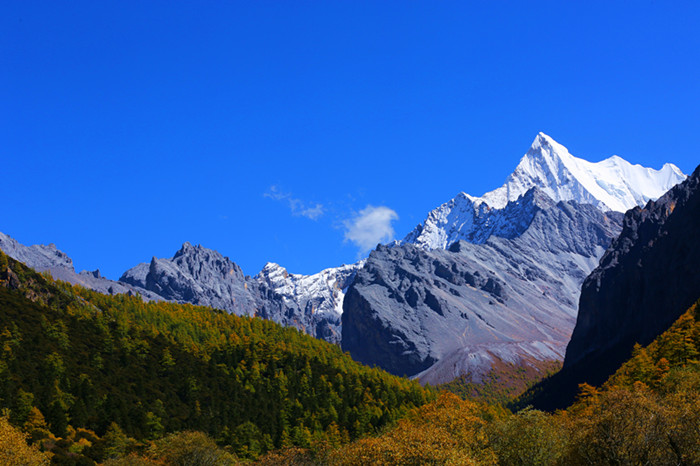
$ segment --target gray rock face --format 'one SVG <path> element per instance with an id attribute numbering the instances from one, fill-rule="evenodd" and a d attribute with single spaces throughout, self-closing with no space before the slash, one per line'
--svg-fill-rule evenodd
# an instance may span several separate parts
<path id="1" fill-rule="evenodd" d="M 76 284 L 106 294 L 120 294 L 141 295 L 144 300 L 162 300 L 162 297 L 143 288 L 110 280 L 100 276 L 99 271 L 90 272 L 84 271 L 79 273 L 75 272 L 71 258 L 63 252 L 57 249 L 54 244 L 25 246 L 7 235 L 0 233 L 0 249 L 11 257 L 40 272 L 49 272 L 54 279 Z"/>
<path id="2" fill-rule="evenodd" d="M 365 262 L 361 261 L 355 264 L 326 269 L 314 275 L 289 274 L 285 268 L 269 262 L 255 278 L 258 292 L 259 315 L 287 326 L 302 326 L 307 333 L 339 345 L 341 334 L 340 330 L 342 309 L 345 292 L 354 279 L 357 271 Z"/>
<path id="3" fill-rule="evenodd" d="M 342 305 L 345 292 L 360 265 L 353 265 L 327 269 L 314 275 L 291 274 L 277 264 L 268 263 L 257 276 L 252 278 L 245 276 L 239 266 L 216 251 L 187 243 L 170 259 L 153 258 L 149 264 L 140 264 L 124 273 L 119 281 L 144 288 L 169 300 L 213 307 L 240 315 L 253 315 L 268 319 L 287 326 L 293 326 L 307 333 L 334 343 L 339 343 Z"/>
<path id="4" fill-rule="evenodd" d="M 621 214 L 614 212 L 605 213 L 592 206 L 568 202 L 556 202 L 534 187 L 519 199 L 508 204 L 501 214 L 515 227 L 513 235 L 491 236 L 475 244 L 460 240 L 447 250 L 429 250 L 410 244 L 378 247 L 359 271 L 345 298 L 342 319 L 342 345 L 356 360 L 381 367 L 395 374 L 413 376 L 418 374 L 422 381 L 436 383 L 448 381 L 462 374 L 470 373 L 476 381 L 489 370 L 495 356 L 504 361 L 518 363 L 525 356 L 540 360 L 561 359 L 575 321 L 580 285 L 620 229 Z"/>
<path id="5" fill-rule="evenodd" d="M 600 383 L 628 357 L 635 342 L 645 346 L 666 329 L 700 297 L 700 236 L 700 166 L 686 181 L 676 186 L 655 202 L 649 202 L 644 209 L 636 208 L 626 212 L 622 231 L 602 258 L 599 266 L 586 279 L 582 288 L 578 320 L 566 353 L 564 367 L 586 367 L 593 370 L 580 372 L 591 383 Z"/>
<path id="6" fill-rule="evenodd" d="M 57 249 L 55 244 L 26 246 L 7 235 L 0 233 L 0 249 L 9 256 L 27 265 L 40 271 L 45 271 L 54 268 L 64 268 L 73 271 L 74 269 L 72 259 L 63 252 Z"/>
<path id="7" fill-rule="evenodd" d="M 574 400 L 581 382 L 599 386 L 628 358 L 635 343 L 646 345 L 663 332 L 700 297 L 700 242 L 697 235 L 700 230 L 700 166 L 687 180 L 673 188 L 655 202 L 651 201 L 643 209 L 635 208 L 625 214 L 621 233 L 612 243 L 597 267 L 583 283 L 577 320 L 561 371 L 541 383 L 526 402 L 539 409 L 552 410 L 568 407 Z"/>
<path id="8" fill-rule="evenodd" d="M 175 254 L 172 259 L 159 259 L 154 257 L 149 264 L 140 264 L 124 273 L 120 279 L 121 282 L 144 288 L 168 300 L 184 303 L 209 306 L 229 311 L 238 315 L 255 315 L 257 306 L 254 295 L 248 288 L 247 280 L 239 266 L 219 253 L 201 246 L 194 246 L 186 242 Z"/>

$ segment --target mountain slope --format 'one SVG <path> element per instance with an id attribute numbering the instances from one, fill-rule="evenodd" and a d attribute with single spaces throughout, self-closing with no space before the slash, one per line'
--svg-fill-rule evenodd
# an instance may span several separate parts
<path id="1" fill-rule="evenodd" d="M 665 331 L 659 335 L 647 346 L 635 345 L 631 357 L 622 364 L 605 382 L 602 389 L 607 389 L 617 386 L 633 387 L 635 382 L 640 382 L 655 388 L 662 384 L 672 370 L 681 370 L 685 368 L 690 368 L 696 372 L 700 372 L 700 368 L 697 364 L 697 359 L 700 354 L 700 301 L 697 301 L 685 312 Z"/>
<path id="2" fill-rule="evenodd" d="M 36 269 L 43 271 L 53 268 L 64 268 L 74 270 L 72 259 L 66 254 L 56 248 L 55 244 L 25 246 L 15 240 L 6 234 L 0 233 L 0 250 L 4 251 L 7 255 Z"/>
<path id="3" fill-rule="evenodd" d="M 534 187 L 520 198 L 503 209 L 511 225 L 517 225 L 523 231 L 510 237 L 492 236 L 478 244 L 461 241 L 452 245 L 449 250 L 424 250 L 411 244 L 388 247 L 380 246 L 373 252 L 349 289 L 344 302 L 342 347 L 357 360 L 384 368 L 393 373 L 412 376 L 418 374 L 423 382 L 437 383 L 449 381 L 462 374 L 470 374 L 477 383 L 496 360 L 517 364 L 532 360 L 560 360 L 574 324 L 580 283 L 593 268 L 619 228 L 621 214 L 614 212 L 605 213 L 590 205 L 581 205 L 574 202 L 556 202 Z"/>
<path id="4" fill-rule="evenodd" d="M 462 193 L 429 213 L 427 219 L 404 238 L 403 243 L 412 243 L 428 249 L 446 248 L 451 244 L 461 239 L 471 242 L 482 242 L 490 235 L 509 237 L 517 233 L 518 225 L 504 217 L 503 209 L 531 188 L 536 187 L 555 201 L 574 201 L 581 204 L 591 204 L 605 211 L 610 210 L 623 212 L 635 206 L 643 206 L 648 200 L 657 198 L 686 177 L 676 166 L 667 163 L 659 170 L 633 165 L 619 157 L 615 156 L 597 163 L 593 163 L 572 156 L 567 149 L 543 133 L 539 133 L 528 151 L 503 186 L 478 198 Z"/>
<path id="5" fill-rule="evenodd" d="M 326 269 L 316 274 L 310 275 L 292 274 L 278 264 L 268 263 L 254 279 L 257 285 L 259 309 L 258 315 L 286 325 L 298 326 L 300 323 L 312 335 L 333 343 L 340 343 L 341 334 L 340 329 L 344 298 L 348 287 L 354 280 L 357 270 L 363 266 L 364 260 L 354 264 Z"/>
<path id="6" fill-rule="evenodd" d="M 379 370 L 363 367 L 342 353 L 338 347 L 262 319 L 235 316 L 213 309 L 162 302 L 144 302 L 136 297 L 104 295 L 82 288 L 54 282 L 0 252 L 0 410 L 11 410 L 13 423 L 23 426 L 37 407 L 54 435 L 64 436 L 74 428 L 85 428 L 103 437 L 114 421 L 128 435 L 142 441 L 156 439 L 168 432 L 196 429 L 215 435 L 220 443 L 231 445 L 238 455 L 249 457 L 282 445 L 308 446 L 312 438 L 337 442 L 372 433 L 408 410 L 431 399 L 433 394 L 410 381 L 399 379 Z M 89 446 L 81 451 L 98 462 L 105 459 L 104 446 Z"/>
<path id="7" fill-rule="evenodd" d="M 99 270 L 90 272 L 84 271 L 76 274 L 72 259 L 65 253 L 57 249 L 54 244 L 25 246 L 7 235 L 0 233 L 0 250 L 9 256 L 21 262 L 39 272 L 48 272 L 56 279 L 83 286 L 105 294 L 119 294 L 140 295 L 146 300 L 161 301 L 163 297 L 142 287 L 126 283 L 110 280 L 100 276 Z"/>
<path id="8" fill-rule="evenodd" d="M 240 267 L 228 258 L 213 250 L 185 243 L 172 259 L 153 258 L 150 264 L 142 263 L 124 273 L 119 281 L 146 289 L 166 299 L 178 302 L 210 306 L 240 315 L 259 316 L 287 326 L 293 326 L 309 334 L 337 344 L 340 338 L 340 317 L 345 290 L 349 285 L 361 263 L 327 269 L 313 275 L 290 274 L 283 267 L 269 262 L 258 275 L 252 278 L 244 275 Z"/>
<path id="9" fill-rule="evenodd" d="M 618 354 L 625 358 L 634 343 L 647 344 L 668 327 L 700 296 L 700 274 L 696 265 L 700 262 L 700 244 L 697 234 L 700 223 L 700 169 L 696 169 L 689 179 L 671 190 L 656 202 L 651 202 L 643 209 L 633 209 L 626 214 L 621 233 L 601 260 L 599 267 L 593 271 L 583 284 L 577 325 L 568 348 L 564 367 L 574 366 L 585 358 L 620 360 Z M 609 374 L 599 374 L 603 378 Z"/>
<path id="10" fill-rule="evenodd" d="M 700 350 L 700 311 L 698 302 L 680 317 L 671 327 L 646 348 L 637 347 L 633 356 L 601 388 L 583 387 L 577 402 L 566 410 L 550 414 L 529 408 L 514 412 L 459 399 L 452 394 L 444 394 L 436 401 L 414 411 L 391 428 L 372 438 L 361 439 L 332 453 L 330 465 L 405 464 L 408 457 L 411 464 L 492 464 L 559 465 L 650 465 L 667 466 L 700 464 L 700 409 L 700 365 L 697 360 Z"/>
<path id="11" fill-rule="evenodd" d="M 673 188 L 656 202 L 649 202 L 644 209 L 636 208 L 626 212 L 622 231 L 601 260 L 599 266 L 585 280 L 582 289 L 576 326 L 567 349 L 563 370 L 539 389 L 542 393 L 533 400 L 534 405 L 549 409 L 565 406 L 572 401 L 579 383 L 600 384 L 629 356 L 635 343 L 647 344 L 664 331 L 700 296 L 700 273 L 697 266 L 700 261 L 700 245 L 697 234 L 700 228 L 700 166 L 686 181 Z"/>

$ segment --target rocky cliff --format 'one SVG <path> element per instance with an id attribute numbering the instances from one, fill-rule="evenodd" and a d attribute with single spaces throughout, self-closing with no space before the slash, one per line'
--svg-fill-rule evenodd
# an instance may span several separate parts
<path id="1" fill-rule="evenodd" d="M 256 277 L 245 276 L 238 265 L 218 252 L 201 246 L 185 243 L 171 259 L 153 258 L 150 263 L 142 263 L 124 273 L 119 281 L 135 286 L 144 288 L 169 300 L 210 306 L 241 315 L 253 315 L 272 320 L 283 325 L 295 327 L 307 333 L 334 343 L 339 343 L 342 307 L 345 291 L 362 263 L 326 269 L 314 275 L 292 274 L 278 264 L 268 263 Z"/>
<path id="2" fill-rule="evenodd" d="M 74 268 L 72 259 L 65 253 L 57 248 L 55 244 L 26 246 L 7 235 L 0 233 L 0 249 L 9 256 L 40 272 L 48 272 L 56 279 L 79 285 L 106 294 L 123 294 L 140 295 L 146 300 L 162 300 L 162 297 L 142 287 L 106 279 L 100 275 L 99 270 L 76 273 Z"/>
<path id="3" fill-rule="evenodd" d="M 540 409 L 552 410 L 566 407 L 574 401 L 580 382 L 599 386 L 628 358 L 635 343 L 646 345 L 671 326 L 683 312 L 700 297 L 700 242 L 698 235 L 700 228 L 700 166 L 692 175 L 656 201 L 651 201 L 643 208 L 635 208 L 626 213 L 620 235 L 614 240 L 597 267 L 583 282 L 576 325 L 566 352 L 564 367 L 555 376 L 539 385 L 523 403 L 531 404 Z"/>
<path id="4" fill-rule="evenodd" d="M 239 266 L 228 258 L 215 251 L 199 246 L 194 246 L 187 242 L 175 254 L 172 259 L 153 258 L 149 264 L 140 264 L 124 273 L 119 281 L 147 289 L 171 301 L 184 302 L 223 309 L 238 315 L 254 315 L 256 308 L 254 296 L 248 288 L 246 278 Z"/>
<path id="5" fill-rule="evenodd" d="M 412 376 L 420 373 L 421 380 L 436 383 L 448 381 L 462 374 L 470 373 L 476 381 L 489 370 L 495 358 L 516 363 L 532 358 L 539 360 L 561 360 L 575 320 L 580 284 L 596 264 L 613 237 L 619 232 L 621 214 L 614 212 L 605 213 L 594 207 L 573 202 L 555 202 L 539 189 L 533 188 L 504 207 L 501 216 L 508 219 L 508 224 L 517 226 L 512 233 L 500 236 L 492 235 L 477 244 L 459 241 L 446 250 L 429 250 L 410 244 L 378 247 L 359 271 L 345 298 L 342 320 L 342 345 L 356 360 L 381 367 L 395 374 Z"/>
<path id="6" fill-rule="evenodd" d="M 700 191 L 700 166 L 689 179 L 675 187 L 655 202 L 649 202 L 645 208 L 636 208 L 628 211 L 624 218 L 622 231 L 602 258 L 599 266 L 587 278 L 583 284 L 576 326 L 567 350 L 564 368 L 594 360 L 599 360 L 615 367 L 628 357 L 634 343 L 647 344 L 664 331 L 692 304 L 700 297 Z M 610 374 L 606 371 L 594 371 L 587 380 L 591 383 L 600 383 Z"/>

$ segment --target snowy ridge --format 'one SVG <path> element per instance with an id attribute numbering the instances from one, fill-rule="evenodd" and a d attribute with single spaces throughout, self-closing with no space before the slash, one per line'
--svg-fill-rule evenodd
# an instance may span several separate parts
<path id="1" fill-rule="evenodd" d="M 359 263 L 326 269 L 313 275 L 291 274 L 283 267 L 274 263 L 267 263 L 258 275 L 249 280 L 251 284 L 257 291 L 259 309 L 258 316 L 272 320 L 283 325 L 296 327 L 315 337 L 337 344 L 341 343 L 341 318 L 346 291 L 365 261 Z"/>
<path id="2" fill-rule="evenodd" d="M 687 177 L 679 168 L 668 162 L 659 170 L 631 164 L 618 156 L 613 156 L 600 162 L 594 163 L 575 157 L 569 153 L 568 149 L 543 133 L 539 133 L 528 151 L 503 186 L 482 196 L 481 200 L 493 208 L 502 208 L 510 201 L 515 200 L 533 186 L 537 186 L 555 201 L 573 200 L 580 203 L 587 203 L 595 205 L 603 210 L 626 211 L 633 207 L 645 205 L 649 200 L 656 199 Z"/>
<path id="3" fill-rule="evenodd" d="M 460 239 L 479 244 L 484 242 L 491 235 L 510 238 L 512 233 L 522 227 L 530 216 L 528 212 L 517 214 L 513 204 L 535 187 L 554 201 L 573 201 L 583 204 L 591 204 L 604 211 L 624 212 L 632 207 L 645 205 L 648 201 L 656 199 L 687 177 L 675 165 L 667 163 L 660 170 L 634 165 L 617 156 L 595 163 L 574 157 L 566 148 L 543 133 L 539 133 L 528 151 L 503 186 L 478 198 L 462 192 L 453 199 L 433 210 L 424 222 L 406 236 L 401 243 L 411 243 L 427 249 L 443 249 Z"/>
<path id="4" fill-rule="evenodd" d="M 538 207 L 553 205 L 552 200 L 541 191 L 536 188 L 532 188 L 516 200 L 508 202 L 502 209 L 492 209 L 485 203 L 463 193 L 432 211 L 424 223 L 407 235 L 403 242 L 414 244 L 429 249 L 445 249 L 457 241 L 464 240 L 476 244 L 483 244 L 490 236 L 495 236 L 510 239 L 517 237 L 527 229 Z"/>
<path id="5" fill-rule="evenodd" d="M 356 273 L 364 264 L 365 259 L 354 264 L 325 269 L 318 273 L 311 275 L 305 275 L 289 273 L 285 268 L 275 263 L 267 263 L 258 275 L 254 276 L 256 280 L 265 282 L 283 301 L 286 306 L 296 305 L 301 309 L 306 309 L 312 314 L 335 314 L 339 317 L 342 313 L 342 306 L 346 290 L 354 278 Z"/>

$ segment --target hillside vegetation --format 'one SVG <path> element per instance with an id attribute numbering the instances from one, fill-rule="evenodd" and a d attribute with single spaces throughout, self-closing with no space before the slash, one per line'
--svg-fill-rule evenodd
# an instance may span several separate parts
<path id="1" fill-rule="evenodd" d="M 305 448 L 320 444 L 338 445 L 375 432 L 436 396 L 413 382 L 356 364 L 336 346 L 259 318 L 239 317 L 208 308 L 168 303 L 145 303 L 138 297 L 104 295 L 49 279 L 0 253 L 0 407 L 13 425 L 28 431 L 33 443 L 54 454 L 53 461 L 62 464 L 88 464 L 148 449 L 170 433 L 199 430 L 240 458 L 253 458 L 275 448 L 295 446 Z"/>
<path id="2" fill-rule="evenodd" d="M 577 402 L 566 410 L 551 414 L 529 408 L 513 413 L 497 406 L 461 399 L 450 393 L 443 394 L 437 401 L 419 408 L 380 435 L 367 437 L 321 454 L 308 452 L 304 458 L 311 463 L 349 465 L 389 464 L 538 465 L 597 465 L 646 464 L 661 465 L 700 464 L 700 306 L 696 304 L 678 319 L 675 324 L 646 348 L 637 347 L 633 356 L 600 389 L 582 384 Z M 300 453 L 294 450 L 287 455 L 276 453 L 275 464 L 286 464 L 292 459 L 300 464 Z"/>
<path id="3" fill-rule="evenodd" d="M 223 465 L 254 461 L 262 464 L 401 465 L 444 464 L 483 465 L 700 464 L 700 305 L 696 303 L 648 347 L 636 347 L 631 358 L 600 388 L 582 385 L 576 404 L 552 414 L 528 408 L 513 413 L 499 405 L 462 399 L 451 393 L 437 394 L 414 383 L 355 363 L 337 347 L 261 319 L 237 317 L 208 308 L 164 303 L 145 303 L 136 297 L 103 295 L 50 280 L 0 254 L 0 449 L 7 464 L 52 464 L 161 465 Z"/>
<path id="4" fill-rule="evenodd" d="M 561 361 L 550 360 L 540 361 L 533 359 L 517 364 L 503 361 L 496 357 L 496 360 L 490 371 L 478 382 L 474 382 L 469 374 L 461 376 L 447 383 L 435 386 L 438 390 L 450 392 L 466 399 L 472 399 L 494 404 L 508 404 L 542 379 L 556 373 L 561 367 Z"/>

